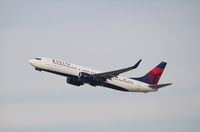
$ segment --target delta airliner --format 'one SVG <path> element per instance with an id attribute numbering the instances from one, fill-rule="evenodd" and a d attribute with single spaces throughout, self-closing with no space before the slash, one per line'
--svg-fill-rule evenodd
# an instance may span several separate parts
<path id="1" fill-rule="evenodd" d="M 103 72 L 93 69 L 77 65 L 62 61 L 63 60 L 52 59 L 43 57 L 39 57 L 29 60 L 29 62 L 36 70 L 40 71 L 44 71 L 67 77 L 67 78 L 66 82 L 72 85 L 79 86 L 86 84 L 89 84 L 93 86 L 101 86 L 106 87 L 117 90 L 131 92 L 144 92 L 144 93 L 157 91 L 158 89 L 172 84 L 170 83 L 162 84 L 158 84 L 160 78 L 164 70 L 167 63 L 166 62 L 162 62 L 154 68 L 149 72 L 143 76 L 138 78 L 130 78 L 119 76 L 119 75 L 123 73 L 137 68 L 141 61 L 140 59 L 135 65 L 130 67 L 112 71 L 107 72 Z"/>

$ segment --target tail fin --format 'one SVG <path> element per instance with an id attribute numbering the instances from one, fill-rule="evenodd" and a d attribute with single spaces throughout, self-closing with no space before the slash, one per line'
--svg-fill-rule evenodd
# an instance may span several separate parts
<path id="1" fill-rule="evenodd" d="M 134 79 L 148 84 L 155 85 L 158 83 L 161 76 L 167 64 L 166 62 L 162 62 L 154 68 L 152 70 L 142 77 L 138 78 L 131 78 Z"/>

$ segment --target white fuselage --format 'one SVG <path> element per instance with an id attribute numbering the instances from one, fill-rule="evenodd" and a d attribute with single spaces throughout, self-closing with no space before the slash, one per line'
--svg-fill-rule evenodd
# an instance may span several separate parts
<path id="1" fill-rule="evenodd" d="M 85 72 L 91 74 L 95 74 L 100 73 L 102 72 L 94 69 L 81 66 L 69 63 L 59 60 L 47 58 L 40 58 L 43 60 L 32 59 L 28 62 L 38 70 L 43 70 L 49 72 L 66 76 L 66 77 L 71 76 L 76 76 L 78 77 L 80 72 Z M 154 89 L 153 89 L 148 86 L 148 84 L 135 80 L 120 76 L 117 76 L 106 80 L 106 83 L 111 85 L 119 87 L 131 92 L 153 92 L 158 90 Z M 104 86 L 103 84 L 99 86 Z"/>

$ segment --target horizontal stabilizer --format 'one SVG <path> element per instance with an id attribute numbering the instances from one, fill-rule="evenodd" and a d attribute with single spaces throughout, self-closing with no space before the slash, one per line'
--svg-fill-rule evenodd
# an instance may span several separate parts
<path id="1" fill-rule="evenodd" d="M 158 89 L 166 86 L 172 85 L 172 83 L 166 83 L 168 84 L 162 84 L 154 85 L 150 85 L 148 86 L 154 89 Z"/>

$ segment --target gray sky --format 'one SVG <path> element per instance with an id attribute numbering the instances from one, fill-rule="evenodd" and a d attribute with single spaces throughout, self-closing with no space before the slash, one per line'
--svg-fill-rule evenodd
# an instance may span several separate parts
<path id="1" fill-rule="evenodd" d="M 40 0 L 29 1 L 23 0 L 0 0 L 0 50 L 1 66 L 0 70 L 1 76 L 0 99 L 0 131 L 11 132 L 28 132 L 45 131 L 52 132 L 63 131 L 77 132 L 75 131 L 91 132 L 95 131 L 118 132 L 124 131 L 129 132 L 137 131 L 146 132 L 166 132 L 170 131 L 183 132 L 191 131 L 196 132 L 200 131 L 200 83 L 199 71 L 200 64 L 199 60 L 200 40 L 200 2 L 196 0 L 143 1 L 117 0 L 112 0 L 108 1 L 104 0 L 98 1 L 87 0 L 67 1 L 58 0 L 54 1 Z M 117 91 L 100 87 L 92 87 L 88 85 L 81 87 L 76 87 L 65 83 L 66 78 L 59 76 L 43 72 L 37 72 L 28 64 L 28 60 L 40 56 L 58 58 L 73 63 L 91 67 L 105 71 L 121 68 L 135 64 L 141 58 L 144 60 L 136 70 L 123 74 L 128 77 L 138 77 L 143 75 L 153 67 L 162 61 L 167 61 L 168 65 L 159 83 L 173 82 L 173 85 L 162 89 L 156 93 L 129 93 Z"/>

